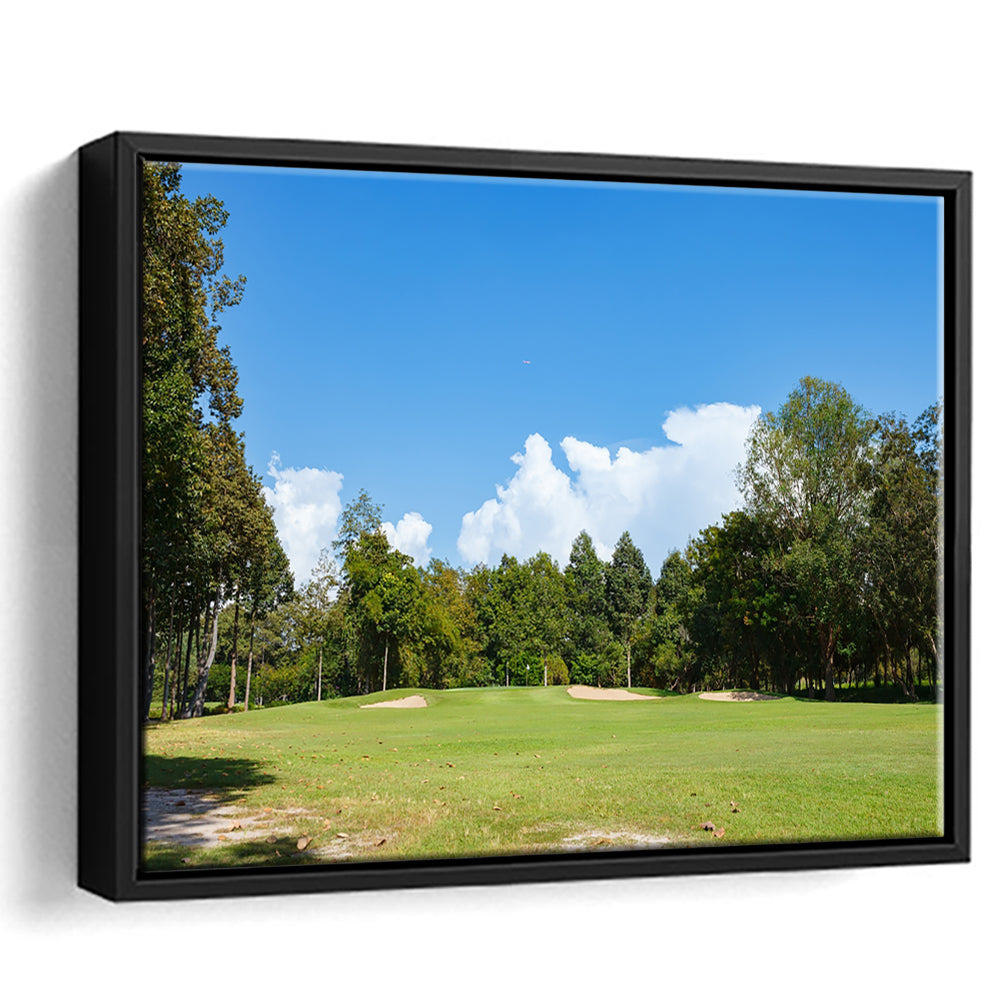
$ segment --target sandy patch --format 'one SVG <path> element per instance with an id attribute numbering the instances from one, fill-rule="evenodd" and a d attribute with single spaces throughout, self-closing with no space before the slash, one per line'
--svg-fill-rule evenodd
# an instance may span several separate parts
<path id="1" fill-rule="evenodd" d="M 220 795 L 182 789 L 149 788 L 144 791 L 144 814 L 145 836 L 147 841 L 163 841 L 201 847 L 213 846 L 218 842 L 219 834 L 224 834 L 227 840 L 241 840 L 251 836 L 251 822 L 243 818 L 237 821 L 235 817 L 239 810 L 237 806 L 230 804 Z M 241 826 L 232 829 L 238 821 Z"/>
<path id="2" fill-rule="evenodd" d="M 582 685 L 572 685 L 567 688 L 567 692 L 571 697 L 588 700 L 656 700 L 656 696 L 649 696 L 633 693 L 623 689 L 610 689 L 598 688 Z"/>
<path id="3" fill-rule="evenodd" d="M 564 838 L 561 847 L 568 852 L 638 848 L 650 849 L 671 846 L 672 841 L 667 836 L 645 834 L 628 831 L 614 831 L 588 830 L 588 831 Z"/>
<path id="4" fill-rule="evenodd" d="M 706 700 L 734 702 L 760 701 L 773 700 L 778 700 L 778 696 L 769 695 L 750 691 L 732 691 L 728 692 L 703 692 L 699 694 L 699 698 Z"/>
<path id="5" fill-rule="evenodd" d="M 399 699 L 362 705 L 360 707 L 365 709 L 372 708 L 420 708 L 427 707 L 427 701 L 423 696 L 415 695 Z"/>
<path id="6" fill-rule="evenodd" d="M 290 834 L 297 831 L 295 814 L 308 814 L 306 809 L 269 810 L 252 815 L 242 813 L 241 806 L 220 793 L 179 789 L 149 788 L 144 791 L 143 811 L 145 838 L 148 842 L 158 841 L 194 847 L 214 847 L 222 840 L 230 842 L 259 839 L 266 834 Z"/>

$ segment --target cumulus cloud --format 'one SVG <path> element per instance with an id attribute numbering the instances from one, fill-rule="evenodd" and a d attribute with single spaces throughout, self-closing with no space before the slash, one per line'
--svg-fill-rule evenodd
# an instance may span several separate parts
<path id="1" fill-rule="evenodd" d="M 274 481 L 273 486 L 264 486 L 263 491 L 266 501 L 274 510 L 274 521 L 283 547 L 288 557 L 297 585 L 306 582 L 317 562 L 321 550 L 336 537 L 339 516 L 343 507 L 339 494 L 343 484 L 343 475 L 337 472 L 308 467 L 300 468 L 282 468 L 279 454 L 271 455 L 267 473 Z"/>
<path id="2" fill-rule="evenodd" d="M 518 470 L 506 486 L 496 486 L 496 497 L 464 515 L 458 542 L 459 553 L 468 563 L 494 562 L 504 553 L 524 558 L 544 549 L 565 566 L 574 538 L 584 529 L 592 536 L 599 555 L 608 559 L 621 532 L 628 530 L 655 575 L 669 550 L 683 547 L 689 538 L 740 503 L 732 470 L 742 460 L 747 435 L 761 408 L 715 403 L 670 411 L 661 426 L 668 443 L 640 452 L 621 446 L 613 457 L 608 449 L 568 436 L 559 443 L 573 476 L 555 467 L 549 443 L 538 433 L 528 436 L 523 451 L 511 456 Z"/>
<path id="3" fill-rule="evenodd" d="M 418 512 L 408 512 L 394 525 L 390 522 L 382 522 L 381 528 L 392 547 L 412 557 L 416 565 L 425 565 L 430 556 L 431 548 L 426 544 L 433 527 Z"/>

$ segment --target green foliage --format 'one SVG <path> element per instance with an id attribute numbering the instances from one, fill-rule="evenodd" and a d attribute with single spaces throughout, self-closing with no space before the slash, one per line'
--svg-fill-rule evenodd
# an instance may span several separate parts
<path id="1" fill-rule="evenodd" d="M 569 674 L 567 666 L 561 656 L 554 654 L 546 658 L 548 684 L 553 685 L 569 685 Z"/>
<path id="2" fill-rule="evenodd" d="M 639 635 L 642 621 L 648 610 L 648 604 L 652 589 L 652 578 L 641 553 L 626 530 L 618 541 L 605 575 L 607 603 L 615 633 L 626 652 L 627 671 L 626 684 L 631 687 L 631 660 L 632 648 Z"/>

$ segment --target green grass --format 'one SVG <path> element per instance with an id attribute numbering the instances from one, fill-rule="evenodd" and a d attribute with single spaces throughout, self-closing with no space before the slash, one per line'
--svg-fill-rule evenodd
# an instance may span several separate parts
<path id="1" fill-rule="evenodd" d="M 234 809 L 244 840 L 219 840 L 212 848 L 148 843 L 146 865 L 150 870 L 192 865 L 253 865 L 489 855 L 633 846 L 641 835 L 679 846 L 941 836 L 938 736 L 942 722 L 940 706 L 827 703 L 793 698 L 751 703 L 712 702 L 693 695 L 624 702 L 575 700 L 561 687 L 451 691 L 401 691 L 150 726 L 146 728 L 146 786 L 209 792 Z M 419 693 L 427 699 L 428 708 L 359 710 L 359 705 Z M 706 821 L 726 829 L 721 840 L 700 829 Z M 299 836 L 312 837 L 306 851 L 296 850 Z"/>

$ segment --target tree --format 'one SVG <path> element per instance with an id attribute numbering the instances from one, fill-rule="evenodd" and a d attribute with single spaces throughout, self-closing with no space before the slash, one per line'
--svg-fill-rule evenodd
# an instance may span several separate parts
<path id="1" fill-rule="evenodd" d="M 375 503 L 366 490 L 362 489 L 354 500 L 344 509 L 339 518 L 339 534 L 332 546 L 334 553 L 344 562 L 352 548 L 365 536 L 373 536 L 381 532 L 383 509 L 382 505 Z"/>
<path id="2" fill-rule="evenodd" d="M 738 468 L 738 480 L 749 514 L 773 525 L 779 537 L 781 555 L 776 568 L 800 597 L 800 616 L 811 624 L 824 674 L 826 699 L 834 699 L 834 659 L 838 644 L 862 597 L 867 521 L 872 485 L 872 441 L 876 424 L 841 386 L 806 376 L 777 413 L 764 414 L 749 433 L 746 461 Z"/>
<path id="3" fill-rule="evenodd" d="M 420 609 L 420 577 L 412 565 L 412 559 L 391 547 L 381 529 L 371 532 L 362 530 L 346 547 L 345 572 L 351 603 L 362 638 L 361 657 L 368 690 L 374 675 L 373 660 L 376 649 L 380 654 L 382 690 L 387 690 L 390 646 L 394 646 L 398 657 L 400 643 L 416 634 Z"/>
<path id="4" fill-rule="evenodd" d="M 528 589 L 521 594 L 523 613 L 528 629 L 526 648 L 530 655 L 541 660 L 543 686 L 548 684 L 548 657 L 558 657 L 568 641 L 569 625 L 565 580 L 556 563 L 547 553 L 539 552 L 525 563 Z"/>
<path id="5" fill-rule="evenodd" d="M 938 458 L 940 451 L 937 428 L 938 408 L 933 406 L 918 418 L 911 427 L 893 413 L 879 417 L 874 463 L 873 490 L 869 530 L 871 538 L 866 594 L 870 612 L 870 622 L 880 640 L 887 666 L 911 698 L 915 697 L 912 658 L 913 649 L 927 648 L 931 662 L 938 660 L 940 546 Z"/>
<path id="6" fill-rule="evenodd" d="M 612 656 L 613 638 L 611 630 L 606 588 L 607 565 L 597 554 L 590 535 L 583 530 L 574 541 L 565 573 L 569 622 L 569 652 L 571 672 L 574 680 L 583 683 L 597 683 L 606 671 Z"/>
<path id="7" fill-rule="evenodd" d="M 244 278 L 231 279 L 222 274 L 224 247 L 219 235 L 228 218 L 221 201 L 208 197 L 191 200 L 181 195 L 179 165 L 147 162 L 143 172 L 142 368 L 143 390 L 143 536 L 142 591 L 145 624 L 143 639 L 144 718 L 149 713 L 156 648 L 158 602 L 163 597 L 176 610 L 178 589 L 200 572 L 199 538 L 193 538 L 189 526 L 201 518 L 212 447 L 207 432 L 211 421 L 222 427 L 238 416 L 243 402 L 236 393 L 237 375 L 227 348 L 218 345 L 218 314 L 240 302 Z"/>
<path id="8" fill-rule="evenodd" d="M 181 716 L 185 718 L 202 715 L 209 674 L 217 648 L 219 615 L 224 601 L 235 600 L 238 595 L 241 576 L 246 573 L 246 558 L 252 544 L 258 547 L 262 501 L 259 483 L 246 466 L 242 441 L 227 423 L 208 427 L 206 435 L 206 452 L 208 456 L 201 504 L 198 513 L 187 526 L 191 546 L 193 576 L 201 590 L 206 610 L 202 644 L 198 654 L 195 686 Z"/>
<path id="9" fill-rule="evenodd" d="M 266 558 L 251 565 L 246 594 L 249 606 L 250 623 L 249 644 L 244 702 L 244 710 L 249 711 L 252 673 L 253 669 L 255 629 L 258 616 L 267 614 L 280 604 L 291 600 L 294 592 L 294 582 L 287 557 L 279 541 L 270 508 L 266 507 L 269 529 L 266 535 Z"/>
<path id="10" fill-rule="evenodd" d="M 627 686 L 631 687 L 632 650 L 639 633 L 640 623 L 647 610 L 653 580 L 641 552 L 634 544 L 627 530 L 620 537 L 607 570 L 606 579 L 607 603 L 615 631 L 625 650 L 627 669 Z"/>
<path id="11" fill-rule="evenodd" d="M 688 670 L 693 659 L 687 616 L 691 601 L 692 571 L 690 564 L 678 551 L 672 551 L 663 562 L 654 589 L 649 625 L 642 641 L 648 651 L 646 655 L 651 675 L 648 680 L 652 686 L 665 687 L 675 690 L 687 681 Z"/>

